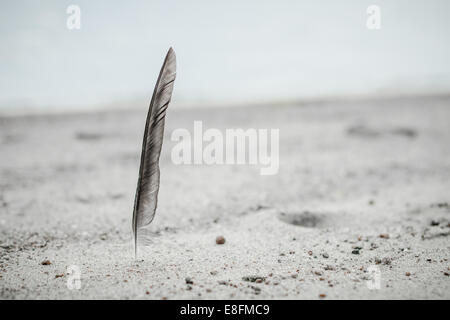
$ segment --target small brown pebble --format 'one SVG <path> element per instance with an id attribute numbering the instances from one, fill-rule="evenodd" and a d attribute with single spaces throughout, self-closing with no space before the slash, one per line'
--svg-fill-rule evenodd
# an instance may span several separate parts
<path id="1" fill-rule="evenodd" d="M 59 278 L 64 276 L 64 274 L 59 274 L 55 275 L 55 278 Z"/>
<path id="2" fill-rule="evenodd" d="M 263 279 L 259 278 L 255 280 L 255 283 L 262 283 L 263 281 Z"/>
<path id="3" fill-rule="evenodd" d="M 308 251 L 308 253 L 310 256 L 314 253 L 312 251 Z"/>
<path id="4" fill-rule="evenodd" d="M 448 272 L 444 272 L 445 277 L 446 276 L 449 276 L 449 273 Z"/>
<path id="5" fill-rule="evenodd" d="M 291 277 L 295 279 L 296 278 L 299 276 L 296 274 L 292 274 Z"/>
<path id="6" fill-rule="evenodd" d="M 216 244 L 217 244 L 221 245 L 225 243 L 225 238 L 222 236 L 217 236 L 216 239 Z"/>
<path id="7" fill-rule="evenodd" d="M 148 291 L 146 291 L 146 295 L 149 295 L 151 293 Z"/>
<path id="8" fill-rule="evenodd" d="M 40 263 L 43 265 L 49 265 L 52 263 L 48 260 L 45 260 Z"/>
<path id="9" fill-rule="evenodd" d="M 389 234 L 380 234 L 379 237 L 385 239 L 389 239 Z"/>
<path id="10" fill-rule="evenodd" d="M 406 272 L 405 275 L 409 277 L 411 274 L 410 272 Z"/>
<path id="11" fill-rule="evenodd" d="M 209 293 L 213 291 L 210 289 L 206 289 L 207 290 L 205 291 Z"/>
<path id="12" fill-rule="evenodd" d="M 325 298 L 326 296 L 326 294 L 319 294 L 320 299 L 321 298 Z"/>

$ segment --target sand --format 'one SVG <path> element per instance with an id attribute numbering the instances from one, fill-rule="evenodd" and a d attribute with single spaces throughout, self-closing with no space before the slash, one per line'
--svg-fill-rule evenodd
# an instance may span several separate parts
<path id="1" fill-rule="evenodd" d="M 405 299 L 450 299 L 449 267 L 450 227 L 450 96 L 373 100 L 329 101 L 288 105 L 270 105 L 254 107 L 180 110 L 174 104 L 168 112 L 161 164 L 161 183 L 159 204 L 152 228 L 158 234 L 152 245 L 142 250 L 138 260 L 134 260 L 131 229 L 131 219 L 146 109 L 76 114 L 0 117 L 0 299 Z M 224 128 L 280 128 L 280 170 L 276 176 L 260 176 L 258 167 L 246 165 L 174 165 L 169 155 L 174 144 L 169 135 L 176 128 L 193 129 L 193 120 L 202 120 L 205 127 Z M 68 266 L 79 267 L 81 287 L 69 289 L 74 275 L 68 274 Z M 215 239 L 222 235 L 226 244 L 217 245 Z"/>

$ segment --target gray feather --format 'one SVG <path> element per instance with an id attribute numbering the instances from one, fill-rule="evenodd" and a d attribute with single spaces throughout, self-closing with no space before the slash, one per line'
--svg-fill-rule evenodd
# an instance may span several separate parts
<path id="1" fill-rule="evenodd" d="M 132 224 L 135 248 L 135 256 L 137 256 L 137 248 L 139 243 L 144 244 L 148 244 L 152 233 L 147 228 L 153 220 L 156 212 L 160 178 L 159 159 L 161 151 L 164 133 L 164 126 L 166 111 L 171 99 L 176 72 L 176 58 L 175 53 L 171 47 L 166 56 L 154 89 L 147 116 L 144 133 L 139 174 L 135 199 Z"/>

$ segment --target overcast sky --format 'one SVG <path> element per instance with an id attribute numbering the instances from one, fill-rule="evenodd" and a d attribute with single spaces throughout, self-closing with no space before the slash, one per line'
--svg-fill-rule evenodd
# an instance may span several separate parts
<path id="1" fill-rule="evenodd" d="M 174 100 L 179 104 L 221 104 L 356 95 L 450 92 L 450 1 L 441 0 L 329 1 L 165 1 L 49 0 L 43 1 L 3 0 L 0 15 L 0 107 L 18 108 L 23 107 L 87 108 L 124 101 L 146 101 L 150 98 L 157 75 L 167 49 L 173 45 L 178 57 L 178 77 L 175 85 Z M 367 6 L 377 4 L 381 10 L 381 30 L 369 30 L 366 26 Z M 81 30 L 69 30 L 66 25 L 68 15 L 65 10 L 71 3 L 81 8 Z"/>

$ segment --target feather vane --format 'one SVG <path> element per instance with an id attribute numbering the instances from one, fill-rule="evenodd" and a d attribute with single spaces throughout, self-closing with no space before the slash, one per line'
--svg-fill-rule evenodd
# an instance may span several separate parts
<path id="1" fill-rule="evenodd" d="M 154 89 L 151 101 L 149 107 L 144 132 L 139 173 L 135 198 L 132 223 L 135 249 L 135 257 L 137 257 L 137 252 L 138 244 L 147 245 L 151 240 L 151 233 L 148 227 L 153 220 L 156 212 L 160 180 L 159 160 L 162 147 L 164 133 L 165 115 L 171 99 L 176 73 L 176 58 L 174 50 L 170 48 L 166 56 Z"/>

